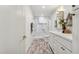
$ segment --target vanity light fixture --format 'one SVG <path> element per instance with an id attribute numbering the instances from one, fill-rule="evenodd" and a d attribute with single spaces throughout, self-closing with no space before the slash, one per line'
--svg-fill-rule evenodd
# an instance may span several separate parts
<path id="1" fill-rule="evenodd" d="M 64 11 L 64 6 L 60 6 L 57 10 L 58 11 Z"/>

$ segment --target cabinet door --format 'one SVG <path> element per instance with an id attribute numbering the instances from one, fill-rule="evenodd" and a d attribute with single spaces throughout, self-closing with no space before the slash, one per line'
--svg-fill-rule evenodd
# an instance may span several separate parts
<path id="1" fill-rule="evenodd" d="M 72 48 L 72 43 L 63 38 L 58 36 L 54 34 L 51 34 L 50 36 L 49 43 L 50 41 L 50 46 L 51 46 L 53 51 L 54 51 L 55 54 L 64 54 L 69 53 L 67 54 L 72 53 L 72 49 L 71 46 Z"/>
<path id="2" fill-rule="evenodd" d="M 56 35 L 55 40 L 56 40 L 61 43 L 61 44 L 65 46 L 70 50 L 72 51 L 72 41 L 68 41 L 70 40 L 62 37 L 60 37 Z"/>
<path id="3" fill-rule="evenodd" d="M 71 53 L 66 47 L 62 45 L 58 42 L 55 40 L 54 47 L 54 48 L 56 51 L 54 52 L 58 51 L 58 54 L 66 54 L 67 52 L 67 54 Z"/>
<path id="4" fill-rule="evenodd" d="M 73 53 L 78 53 L 79 55 L 79 5 L 76 5 L 75 9 L 74 7 L 75 12 L 74 10 L 75 16 L 73 16 Z"/>

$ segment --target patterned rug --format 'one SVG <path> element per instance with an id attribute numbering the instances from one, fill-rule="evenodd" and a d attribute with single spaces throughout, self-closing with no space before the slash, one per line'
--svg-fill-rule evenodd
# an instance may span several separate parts
<path id="1" fill-rule="evenodd" d="M 41 38 L 37 38 L 39 39 L 34 39 L 32 43 L 27 52 L 29 54 L 52 54 L 52 51 L 48 43 L 43 37 L 43 39 Z"/>

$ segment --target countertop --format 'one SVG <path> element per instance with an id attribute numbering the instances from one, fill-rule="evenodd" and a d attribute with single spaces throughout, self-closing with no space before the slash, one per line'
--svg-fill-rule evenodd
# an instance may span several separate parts
<path id="1" fill-rule="evenodd" d="M 53 33 L 57 35 L 70 40 L 71 42 L 72 40 L 72 34 L 63 33 L 59 31 L 50 31 L 50 33 Z"/>

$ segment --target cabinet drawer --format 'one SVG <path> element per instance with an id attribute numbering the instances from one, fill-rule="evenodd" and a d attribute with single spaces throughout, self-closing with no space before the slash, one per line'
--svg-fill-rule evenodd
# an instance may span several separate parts
<path id="1" fill-rule="evenodd" d="M 65 47 L 58 42 L 56 40 L 54 43 L 54 52 L 58 51 L 56 52 L 59 54 L 70 54 L 71 52 Z"/>
<path id="2" fill-rule="evenodd" d="M 54 40 L 56 40 L 61 43 L 61 44 L 65 46 L 70 50 L 72 51 L 72 42 L 68 41 L 68 39 L 60 37 L 60 36 L 55 35 Z"/>

